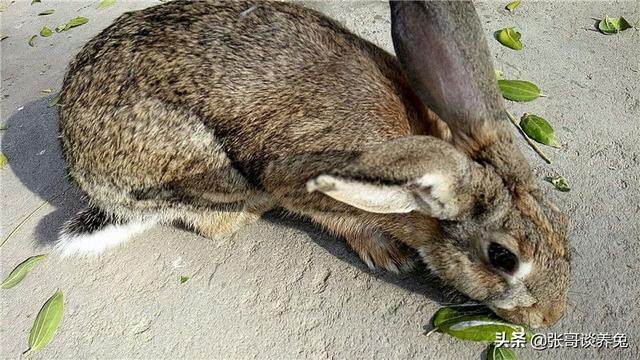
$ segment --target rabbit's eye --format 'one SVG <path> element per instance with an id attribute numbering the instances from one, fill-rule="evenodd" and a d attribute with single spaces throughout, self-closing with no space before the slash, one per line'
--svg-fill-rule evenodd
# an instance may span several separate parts
<path id="1" fill-rule="evenodd" d="M 488 251 L 488 255 L 491 265 L 496 268 L 509 273 L 513 272 L 518 264 L 518 260 L 515 254 L 510 251 L 504 247 L 497 243 L 494 242 L 489 245 Z"/>

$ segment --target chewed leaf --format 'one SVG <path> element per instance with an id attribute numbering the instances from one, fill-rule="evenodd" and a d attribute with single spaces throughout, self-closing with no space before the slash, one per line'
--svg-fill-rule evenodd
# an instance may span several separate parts
<path id="1" fill-rule="evenodd" d="M 30 333 L 29 342 L 29 352 L 39 351 L 49 344 L 53 338 L 63 317 L 63 310 L 64 306 L 63 301 L 63 295 L 60 290 L 57 290 L 55 294 L 45 303 L 37 315 Z"/>
<path id="2" fill-rule="evenodd" d="M 610 35 L 611 34 L 615 34 L 621 31 L 632 28 L 633 26 L 629 24 L 627 20 L 623 17 L 616 17 L 614 18 L 606 16 L 601 20 L 599 21 L 598 26 L 599 30 L 604 34 Z"/>
<path id="3" fill-rule="evenodd" d="M 32 35 L 29 40 L 28 43 L 29 46 L 34 47 L 36 46 L 36 43 L 37 35 Z"/>
<path id="4" fill-rule="evenodd" d="M 115 4 L 116 0 L 101 0 L 99 4 L 97 5 L 96 9 L 98 9 L 98 10 L 106 8 Z"/>
<path id="5" fill-rule="evenodd" d="M 512 28 L 503 28 L 498 34 L 498 41 L 505 46 L 515 50 L 521 50 L 523 47 L 522 43 L 520 42 L 521 34 Z"/>
<path id="6" fill-rule="evenodd" d="M 45 258 L 48 254 L 44 254 L 30 257 L 18 265 L 9 275 L 3 282 L 1 286 L 4 289 L 8 289 L 13 287 L 22 281 L 27 275 L 31 269 Z"/>
<path id="7" fill-rule="evenodd" d="M 516 360 L 518 359 L 514 351 L 508 348 L 495 346 L 495 344 L 491 344 L 487 352 L 487 360 Z"/>
<path id="8" fill-rule="evenodd" d="M 506 5 L 506 9 L 510 11 L 512 13 L 514 12 L 516 8 L 520 5 L 521 1 L 522 0 L 516 0 L 511 2 Z"/>
<path id="9" fill-rule="evenodd" d="M 8 158 L 2 153 L 0 153 L 0 170 L 4 169 L 8 164 L 9 162 Z"/>
<path id="10" fill-rule="evenodd" d="M 43 37 L 48 37 L 54 34 L 53 33 L 53 32 L 49 27 L 45 26 L 41 29 L 40 34 Z"/>
<path id="11" fill-rule="evenodd" d="M 188 276 L 180 276 L 180 283 L 182 284 L 189 280 L 191 278 Z"/>
<path id="12" fill-rule="evenodd" d="M 529 137 L 534 140 L 545 145 L 556 147 L 560 147 L 560 144 L 555 135 L 555 132 L 551 125 L 542 117 L 532 114 L 525 113 L 522 117 L 520 122 L 520 126 Z"/>
<path id="13" fill-rule="evenodd" d="M 51 15 L 55 13 L 55 9 L 49 9 L 45 10 L 39 13 L 38 16 L 44 16 Z"/>
<path id="14" fill-rule="evenodd" d="M 568 192 L 572 189 L 571 188 L 567 180 L 562 176 L 555 176 L 550 179 L 550 181 L 556 188 L 557 189 L 564 192 Z"/>
<path id="15" fill-rule="evenodd" d="M 498 82 L 499 87 L 504 98 L 514 101 L 519 101 L 521 102 L 534 100 L 541 96 L 541 92 L 538 86 L 528 81 L 518 80 L 502 80 L 501 78 Z"/>

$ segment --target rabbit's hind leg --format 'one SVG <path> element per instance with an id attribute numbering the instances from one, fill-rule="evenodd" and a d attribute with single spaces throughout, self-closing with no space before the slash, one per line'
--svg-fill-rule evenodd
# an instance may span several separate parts
<path id="1" fill-rule="evenodd" d="M 273 204 L 269 197 L 265 195 L 255 195 L 247 200 L 230 203 L 221 203 L 210 206 L 197 208 L 189 207 L 175 209 L 175 219 L 174 224 L 178 224 L 184 226 L 205 237 L 212 238 L 228 235 L 233 233 L 243 226 L 256 222 L 262 215 L 265 212 L 272 208 Z"/>

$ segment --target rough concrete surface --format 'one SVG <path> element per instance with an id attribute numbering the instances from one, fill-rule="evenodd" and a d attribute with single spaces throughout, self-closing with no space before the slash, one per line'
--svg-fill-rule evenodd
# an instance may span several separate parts
<path id="1" fill-rule="evenodd" d="M 1 290 L 0 355 L 4 358 L 22 358 L 34 318 L 44 301 L 59 287 L 65 295 L 65 316 L 53 343 L 31 358 L 317 358 L 480 359 L 485 345 L 457 341 L 442 335 L 423 336 L 423 329 L 443 299 L 440 288 L 422 274 L 393 275 L 367 269 L 342 241 L 324 234 L 309 223 L 286 219 L 275 213 L 229 237 L 214 242 L 177 229 L 158 227 L 97 258 L 63 260 L 51 255 L 14 289 Z M 529 103 L 507 104 L 514 113 L 533 112 L 546 117 L 556 128 L 563 145 L 561 149 L 544 148 L 554 162 L 548 166 L 521 140 L 522 147 L 542 186 L 572 218 L 573 275 L 568 313 L 550 332 L 626 333 L 629 349 L 597 349 L 519 350 L 521 359 L 638 359 L 640 346 L 640 235 L 640 31 L 628 30 L 612 37 L 595 32 L 596 20 L 604 15 L 624 16 L 633 23 L 640 21 L 640 4 L 636 1 L 544 2 L 524 1 L 514 15 L 502 10 L 507 0 L 477 3 L 495 62 L 507 78 L 526 79 L 539 84 L 548 97 Z M 1 277 L 30 255 L 49 252 L 59 225 L 83 205 L 82 195 L 66 181 L 56 136 L 58 115 L 46 105 L 60 87 L 66 64 L 85 42 L 125 11 L 156 5 L 159 1 L 117 1 L 115 6 L 97 12 L 96 1 L 45 1 L 32 5 L 29 0 L 0 0 L 8 8 L 1 14 L 1 34 L 10 36 L 1 42 L 1 117 L 8 129 L 0 131 L 2 152 L 10 159 L 10 166 L 0 171 L 2 207 L 1 228 L 3 242 L 18 224 L 22 224 L 1 247 Z M 391 51 L 388 5 L 384 2 L 308 3 L 368 39 Z M 34 48 L 26 42 L 45 25 L 55 26 L 79 15 L 89 17 L 89 24 L 38 41 Z M 522 32 L 524 51 L 506 49 L 493 38 L 494 31 L 512 25 Z M 543 177 L 562 173 L 574 187 L 568 194 L 555 191 Z M 56 9 L 52 16 L 37 16 L 43 9 Z M 192 276 L 188 282 L 179 284 L 180 275 Z M 41 92 L 51 87 L 52 95 Z"/>

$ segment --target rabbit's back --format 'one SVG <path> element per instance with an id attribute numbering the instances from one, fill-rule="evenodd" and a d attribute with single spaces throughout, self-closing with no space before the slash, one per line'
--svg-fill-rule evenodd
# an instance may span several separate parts
<path id="1" fill-rule="evenodd" d="M 115 161 L 97 165 L 90 153 L 118 153 L 125 157 L 116 173 L 135 177 L 149 162 L 148 155 L 140 151 L 140 142 L 154 142 L 154 134 L 172 131 L 168 122 L 158 118 L 157 114 L 139 109 L 153 108 L 155 112 L 176 111 L 196 127 L 203 125 L 215 139 L 211 139 L 240 172 L 255 185 L 260 182 L 271 160 L 316 153 L 352 154 L 367 146 L 392 138 L 426 131 L 419 118 L 427 114 L 408 86 L 395 58 L 372 44 L 357 37 L 317 12 L 292 4 L 265 2 L 223 1 L 175 1 L 163 5 L 125 14 L 87 44 L 70 65 L 62 90 L 61 129 L 65 155 L 72 171 L 77 163 L 85 174 L 90 167 L 102 166 L 102 175 L 114 172 Z M 188 139 L 181 139 L 168 143 L 159 142 L 148 146 L 179 154 L 189 148 Z M 334 165 L 319 161 L 318 174 Z M 127 161 L 141 164 L 137 169 L 127 169 Z M 124 141 L 122 134 L 132 133 L 133 143 Z M 141 128 L 148 134 L 134 139 Z M 175 137 L 189 135 L 187 131 L 175 133 Z M 134 116 L 123 116 L 137 108 Z M 161 172 L 151 166 L 146 171 Z M 192 164 L 196 169 L 207 164 Z M 278 171 L 276 164 L 270 170 Z"/>

